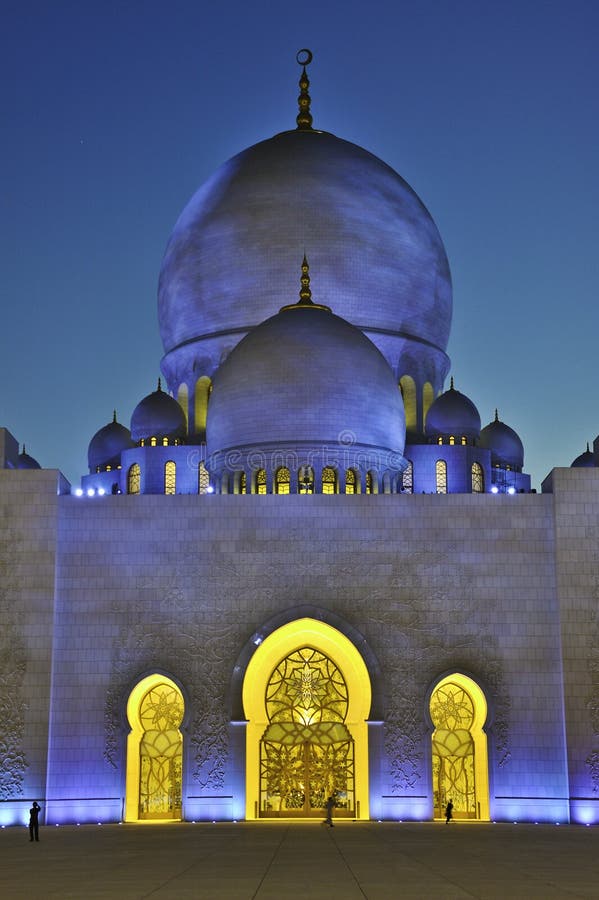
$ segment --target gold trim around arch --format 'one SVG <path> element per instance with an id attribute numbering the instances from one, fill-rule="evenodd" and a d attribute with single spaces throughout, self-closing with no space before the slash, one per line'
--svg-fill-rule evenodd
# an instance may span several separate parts
<path id="1" fill-rule="evenodd" d="M 342 673 L 347 685 L 348 705 L 345 723 L 354 740 L 355 752 L 355 783 L 356 817 L 367 819 L 369 815 L 368 755 L 368 719 L 371 703 L 371 687 L 369 673 L 361 655 L 353 643 L 337 629 L 323 622 L 305 617 L 282 626 L 266 638 L 256 649 L 247 667 L 242 692 L 244 712 L 247 721 L 246 742 L 246 819 L 253 820 L 259 817 L 260 779 L 260 743 L 269 723 L 266 706 L 266 687 L 275 669 L 286 656 L 304 646 L 314 647 L 330 658 Z"/>

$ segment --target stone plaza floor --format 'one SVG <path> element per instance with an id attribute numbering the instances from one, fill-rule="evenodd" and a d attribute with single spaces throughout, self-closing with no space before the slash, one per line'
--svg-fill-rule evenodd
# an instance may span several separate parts
<path id="1" fill-rule="evenodd" d="M 520 898 L 599 898 L 599 828 L 567 826 L 460 823 L 387 823 L 339 821 L 333 830 L 316 821 L 244 823 L 71 826 L 40 828 L 40 843 L 30 843 L 27 828 L 8 827 L 0 831 L 0 897 L 4 900 L 33 897 L 84 900 L 109 897 L 121 900 L 208 898 L 219 900 L 283 900 L 290 897 L 335 900 L 388 900 L 392 898 L 516 900 Z"/>

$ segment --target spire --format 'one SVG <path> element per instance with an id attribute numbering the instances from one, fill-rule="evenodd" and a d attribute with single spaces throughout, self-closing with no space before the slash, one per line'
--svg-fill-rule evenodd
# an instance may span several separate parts
<path id="1" fill-rule="evenodd" d="M 310 64 L 313 57 L 312 53 L 309 49 L 305 48 L 298 51 L 296 58 L 298 64 L 302 66 L 302 73 L 299 80 L 300 94 L 298 98 L 299 112 L 296 118 L 297 126 L 297 130 L 312 130 L 312 123 L 313 119 L 310 110 L 311 99 L 308 90 L 310 83 L 306 71 L 306 66 Z"/>
<path id="2" fill-rule="evenodd" d="M 453 376 L 451 376 L 450 381 L 450 390 L 454 390 L 454 380 Z"/>
<path id="3" fill-rule="evenodd" d="M 161 382 L 161 378 L 159 377 L 158 379 L 157 392 L 161 392 L 162 391 Z"/>
<path id="4" fill-rule="evenodd" d="M 304 254 L 301 269 L 302 270 L 301 281 L 301 288 L 299 293 L 300 299 L 300 304 L 305 305 L 309 304 L 313 306 L 312 295 L 310 285 L 309 267 L 305 253 Z"/>
<path id="5" fill-rule="evenodd" d="M 498 410 L 496 407 L 495 412 L 495 417 L 494 421 L 497 422 L 499 421 L 498 414 Z"/>
<path id="6" fill-rule="evenodd" d="M 117 418 L 116 409 L 114 409 L 113 412 L 113 424 L 116 424 L 117 422 Z"/>
<path id="7" fill-rule="evenodd" d="M 304 254 L 301 269 L 301 287 L 299 293 L 299 302 L 283 306 L 279 312 L 287 311 L 287 310 L 304 308 L 324 310 L 331 313 L 330 307 L 323 304 L 314 303 L 310 286 L 309 266 L 305 252 Z"/>

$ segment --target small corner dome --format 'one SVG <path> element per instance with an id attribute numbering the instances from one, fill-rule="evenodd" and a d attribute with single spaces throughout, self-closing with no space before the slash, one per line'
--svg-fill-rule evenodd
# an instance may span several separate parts
<path id="1" fill-rule="evenodd" d="M 41 469 L 40 464 L 32 457 L 26 453 L 25 445 L 23 446 L 23 450 L 18 456 L 17 468 L 21 470 L 30 470 Z"/>
<path id="2" fill-rule="evenodd" d="M 299 304 L 286 307 L 251 331 L 233 350 L 215 375 L 207 420 L 207 448 L 209 456 L 235 451 L 256 453 L 275 451 L 283 446 L 290 452 L 302 453 L 310 448 L 317 450 L 358 452 L 360 447 L 377 454 L 387 467 L 396 468 L 403 452 L 405 437 L 405 421 L 400 392 L 390 367 L 378 349 L 361 331 L 323 306 Z"/>
<path id="3" fill-rule="evenodd" d="M 129 429 L 117 421 L 115 411 L 111 422 L 98 430 L 92 438 L 88 447 L 88 465 L 91 474 L 99 468 L 104 469 L 108 466 L 117 466 L 120 462 L 120 456 L 123 451 L 134 446 Z"/>
<path id="4" fill-rule="evenodd" d="M 455 389 L 452 378 L 449 390 L 440 395 L 431 405 L 427 414 L 425 426 L 425 432 L 428 437 L 435 437 L 464 436 L 472 440 L 478 439 L 481 428 L 481 421 L 479 413 L 473 402 L 465 395 Z"/>
<path id="5" fill-rule="evenodd" d="M 514 469 L 521 470 L 524 464 L 524 448 L 521 440 L 516 432 L 510 426 L 499 420 L 496 410 L 495 419 L 484 427 L 480 434 L 480 446 L 491 451 L 491 459 L 492 465 L 509 466 Z"/>
<path id="6" fill-rule="evenodd" d="M 571 465 L 572 468 L 595 468 L 595 460 L 593 452 L 589 448 L 588 442 L 587 444 L 586 451 L 575 458 Z"/>
<path id="7" fill-rule="evenodd" d="M 179 403 L 168 394 L 162 391 L 160 379 L 159 378 L 157 390 L 145 397 L 136 407 L 131 418 L 131 438 L 136 443 L 154 438 L 161 442 L 164 438 L 171 440 L 175 439 L 184 440 L 187 432 L 187 425 L 185 415 Z"/>

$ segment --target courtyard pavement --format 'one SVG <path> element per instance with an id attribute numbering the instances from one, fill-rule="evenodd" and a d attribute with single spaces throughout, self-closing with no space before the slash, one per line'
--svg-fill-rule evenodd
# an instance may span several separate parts
<path id="1" fill-rule="evenodd" d="M 387 900 L 391 898 L 511 900 L 599 897 L 599 828 L 467 823 L 384 823 L 339 821 L 333 830 L 316 821 L 270 822 L 245 823 L 124 825 L 41 827 L 39 843 L 30 843 L 27 828 L 8 827 L 0 831 L 0 897 L 4 900 L 33 897 L 84 900 L 109 897 L 121 900 L 208 898 L 215 900 L 279 900 L 302 897 L 317 900 Z"/>

